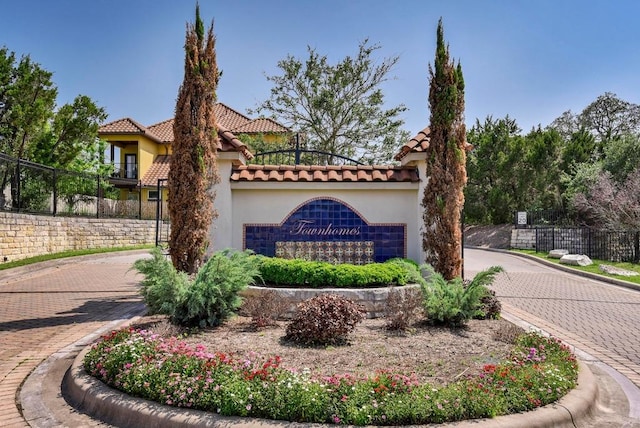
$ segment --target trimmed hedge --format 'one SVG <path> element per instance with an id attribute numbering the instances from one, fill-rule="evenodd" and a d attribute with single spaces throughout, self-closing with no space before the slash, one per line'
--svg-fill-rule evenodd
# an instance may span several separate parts
<path id="1" fill-rule="evenodd" d="M 392 285 L 406 285 L 409 278 L 413 277 L 411 270 L 414 266 L 409 263 L 405 263 L 400 259 L 393 259 L 383 263 L 375 263 L 364 265 L 340 264 L 335 265 L 327 262 L 310 261 L 298 259 L 288 259 L 263 257 L 260 264 L 260 275 L 264 283 L 270 286 L 281 287 L 330 288 L 363 288 L 384 287 Z"/>

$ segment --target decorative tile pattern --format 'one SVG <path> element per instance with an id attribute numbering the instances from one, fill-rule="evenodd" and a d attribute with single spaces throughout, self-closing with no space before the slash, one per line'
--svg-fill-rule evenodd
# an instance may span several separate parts
<path id="1" fill-rule="evenodd" d="M 247 224 L 243 225 L 244 248 L 253 250 L 257 253 L 269 256 L 296 257 L 315 260 L 341 260 L 356 263 L 382 262 L 393 257 L 406 257 L 406 224 L 370 224 L 358 213 L 345 203 L 336 199 L 327 197 L 309 200 L 292 211 L 281 224 Z"/>
<path id="2" fill-rule="evenodd" d="M 275 244 L 275 256 L 290 259 L 304 259 L 320 261 L 324 261 L 336 264 L 341 263 L 347 263 L 359 265 L 371 263 L 375 261 L 374 257 L 375 253 L 374 249 L 375 245 L 373 241 L 338 242 L 326 241 L 317 242 L 297 241 L 277 241 Z"/>

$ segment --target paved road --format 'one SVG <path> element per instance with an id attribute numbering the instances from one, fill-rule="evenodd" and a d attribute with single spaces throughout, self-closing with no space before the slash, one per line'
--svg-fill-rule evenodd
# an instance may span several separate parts
<path id="1" fill-rule="evenodd" d="M 58 364 L 68 355 L 83 347 L 97 331 L 108 329 L 132 317 L 143 309 L 137 289 L 139 278 L 131 268 L 132 262 L 141 257 L 141 252 L 86 257 L 40 264 L 29 268 L 0 272 L 0 427 L 54 426 L 47 421 L 31 419 L 27 413 L 23 418 L 16 404 L 32 398 L 23 391 L 33 382 L 27 381 L 20 396 L 18 391 L 25 377 L 37 367 L 36 373 L 51 360 L 50 356 L 59 355 Z M 465 249 L 466 278 L 491 265 L 501 265 L 507 271 L 499 275 L 493 287 L 502 303 L 505 312 L 563 339 L 588 355 L 591 361 L 602 361 L 640 386 L 640 332 L 637 327 L 640 320 L 640 292 L 633 291 L 564 273 L 521 257 L 502 253 Z M 62 407 L 58 381 L 48 382 L 45 373 L 41 385 L 52 384 L 52 390 L 41 389 L 37 381 L 33 389 L 35 398 L 29 407 L 38 406 L 38 400 L 48 403 L 48 408 L 61 408 L 56 416 L 65 418 L 63 426 L 106 426 Z M 634 422 L 640 419 L 640 400 L 631 404 L 631 413 L 638 412 Z M 633 394 L 626 397 L 639 397 L 635 386 Z M 625 407 L 624 416 L 629 412 Z"/>
<path id="2" fill-rule="evenodd" d="M 612 367 L 640 387 L 640 292 L 560 271 L 529 259 L 510 254 L 465 248 L 465 277 L 470 278 L 474 273 L 494 265 L 502 266 L 506 271 L 497 276 L 493 288 L 506 311 L 526 320 L 537 327 L 564 340 L 582 351 Z"/>
<path id="3" fill-rule="evenodd" d="M 93 256 L 47 262 L 36 266 L 0 271 L 0 427 L 26 427 L 33 424 L 38 425 L 38 421 L 25 421 L 16 404 L 17 392 L 21 384 L 30 372 L 51 355 L 65 349 L 91 334 L 112 324 L 116 325 L 138 313 L 143 307 L 137 288 L 139 280 L 131 269 L 132 262 L 143 254 L 139 252 Z"/>

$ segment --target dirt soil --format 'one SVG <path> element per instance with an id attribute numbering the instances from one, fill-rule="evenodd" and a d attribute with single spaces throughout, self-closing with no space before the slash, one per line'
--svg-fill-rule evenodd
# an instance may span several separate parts
<path id="1" fill-rule="evenodd" d="M 350 374 L 356 376 L 369 376 L 382 369 L 408 375 L 415 374 L 418 380 L 436 385 L 443 385 L 464 376 L 479 372 L 485 364 L 495 364 L 503 360 L 512 347 L 511 340 L 523 330 L 504 320 L 471 320 L 465 328 L 436 327 L 420 323 L 415 324 L 406 332 L 389 331 L 385 327 L 385 319 L 366 319 L 350 334 L 348 343 L 342 346 L 302 347 L 284 341 L 286 321 L 280 321 L 277 326 L 256 329 L 252 327 L 250 318 L 239 316 L 232 319 L 220 327 L 207 329 L 186 335 L 185 341 L 193 345 L 204 344 L 209 352 L 220 351 L 240 357 L 256 353 L 266 358 L 277 355 L 282 356 L 282 366 L 300 371 L 307 368 L 315 375 L 326 376 L 337 374 Z M 159 317 L 144 317 L 136 325 L 166 336 L 178 335 L 186 333 Z"/>
<path id="2" fill-rule="evenodd" d="M 317 375 L 350 374 L 357 376 L 368 376 L 379 370 L 388 370 L 409 375 L 414 373 L 420 381 L 427 381 L 435 385 L 442 385 L 464 376 L 478 372 L 486 364 L 494 364 L 504 359 L 511 348 L 513 339 L 524 330 L 505 320 L 470 320 L 466 327 L 456 329 L 417 323 L 405 332 L 390 331 L 385 329 L 385 319 L 367 319 L 358 325 L 345 346 L 301 347 L 284 341 L 286 321 L 279 321 L 277 325 L 256 330 L 252 326 L 250 317 L 237 316 L 220 327 L 202 330 L 191 334 L 168 323 L 164 317 L 148 316 L 141 319 L 137 325 L 165 336 L 183 335 L 189 344 L 204 344 L 210 352 L 218 351 L 240 356 L 256 353 L 266 358 L 277 355 L 281 356 L 283 367 L 299 370 L 307 368 Z M 509 249 L 512 225 L 493 226 L 466 226 L 464 238 L 465 246 L 505 249 Z"/>
<path id="3" fill-rule="evenodd" d="M 514 226 L 510 224 L 504 225 L 466 225 L 464 231 L 464 245 L 469 246 L 485 248 L 506 249 L 510 249 L 511 237 L 511 232 Z"/>

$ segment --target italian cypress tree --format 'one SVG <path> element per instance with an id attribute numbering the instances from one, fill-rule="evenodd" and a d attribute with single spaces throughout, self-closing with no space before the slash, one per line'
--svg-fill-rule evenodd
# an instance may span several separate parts
<path id="1" fill-rule="evenodd" d="M 209 229 L 217 214 L 213 205 L 215 194 L 213 187 L 219 180 L 217 169 L 217 145 L 218 141 L 214 111 L 219 74 L 216 62 L 215 43 L 212 23 L 205 38 L 205 29 L 199 13 L 199 5 L 196 5 L 196 24 L 187 23 L 185 49 L 184 79 L 179 91 L 175 112 L 175 119 L 173 127 L 174 137 L 168 182 L 169 197 L 168 202 L 171 224 L 170 247 L 169 251 L 173 264 L 177 270 L 189 273 L 195 273 L 201 265 L 209 243 L 208 239 Z"/>
<path id="2" fill-rule="evenodd" d="M 442 18 L 437 26 L 437 43 L 434 67 L 429 66 L 430 84 L 429 98 L 430 112 L 430 142 L 426 151 L 427 159 L 427 183 L 422 200 L 424 225 L 423 234 L 423 248 L 427 262 L 447 280 L 462 276 L 462 253 L 461 213 L 464 202 L 463 190 L 466 183 L 466 151 L 466 132 L 464 122 L 464 82 L 460 63 L 456 67 L 449 57 L 449 50 L 444 41 Z"/>

